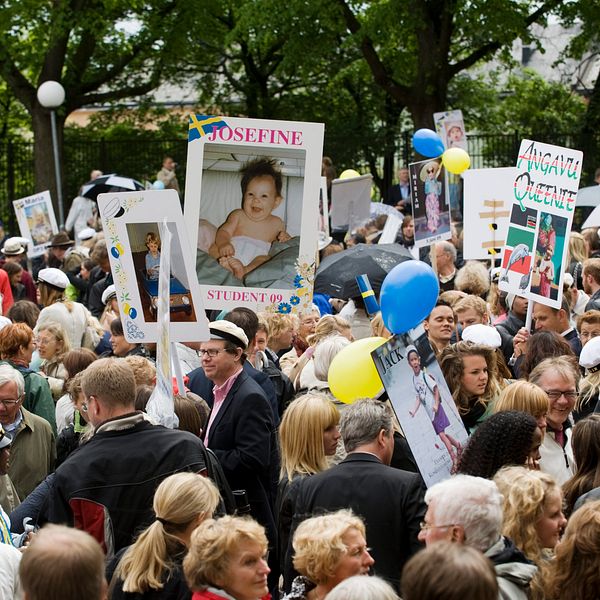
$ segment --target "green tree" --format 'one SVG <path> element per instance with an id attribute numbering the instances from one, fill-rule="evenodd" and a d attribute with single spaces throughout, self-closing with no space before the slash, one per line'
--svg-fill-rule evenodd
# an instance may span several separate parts
<path id="1" fill-rule="evenodd" d="M 34 136 L 35 187 L 37 191 L 50 187 L 55 199 L 50 122 L 47 111 L 39 104 L 36 95 L 38 86 L 49 79 L 61 82 L 66 92 L 65 103 L 57 112 L 58 145 L 62 148 L 64 121 L 68 114 L 85 105 L 104 103 L 143 95 L 157 87 L 166 74 L 176 74 L 175 64 L 182 53 L 183 32 L 202 5 L 201 0 L 65 0 L 60 2 L 47 0 L 6 0 L 0 12 L 0 74 L 11 92 L 23 106 L 29 115 Z"/>
<path id="2" fill-rule="evenodd" d="M 367 4 L 355 1 L 337 0 L 347 28 L 369 67 L 374 81 L 401 109 L 407 108 L 412 117 L 415 127 L 432 127 L 432 113 L 446 110 L 449 85 L 455 77 L 478 64 L 489 60 L 501 51 L 507 52 L 511 43 L 519 37 L 528 42 L 534 42 L 528 27 L 541 21 L 561 4 L 560 0 L 532 1 L 518 0 L 386 0 Z"/>

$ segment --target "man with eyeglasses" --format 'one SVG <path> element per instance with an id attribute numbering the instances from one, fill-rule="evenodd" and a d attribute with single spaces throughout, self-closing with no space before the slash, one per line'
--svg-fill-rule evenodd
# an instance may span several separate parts
<path id="1" fill-rule="evenodd" d="M 275 422 L 272 409 L 262 387 L 247 374 L 243 367 L 243 354 L 248 345 L 249 341 L 243 329 L 230 321 L 220 320 L 209 324 L 210 340 L 201 343 L 199 352 L 204 373 L 213 384 L 213 403 L 206 429 L 205 438 L 206 446 L 216 454 L 232 491 L 245 490 L 252 517 L 266 528 L 270 548 L 276 548 L 276 532 L 274 516 L 274 508 L 279 467 Z M 270 552 L 269 567 L 277 566 L 276 552 Z M 275 583 L 273 575 L 268 582 L 271 590 Z"/>
<path id="2" fill-rule="evenodd" d="M 480 551 L 491 560 L 494 565 L 502 599 L 527 600 L 530 581 L 536 573 L 537 567 L 529 561 L 511 540 L 501 535 L 503 518 L 503 498 L 494 482 L 483 478 L 464 475 L 457 475 L 431 486 L 425 494 L 425 501 L 428 506 L 418 539 L 428 546 L 441 541 L 446 541 L 466 545 Z"/>
<path id="3" fill-rule="evenodd" d="M 22 502 L 48 474 L 53 470 L 56 458 L 56 452 L 54 436 L 50 424 L 44 419 L 26 410 L 22 405 L 25 389 L 25 383 L 22 374 L 8 364 L 0 364 L 0 421 L 5 433 L 11 440 L 12 457 L 8 471 L 10 477 L 17 491 L 19 497 Z"/>
<path id="4" fill-rule="evenodd" d="M 578 392 L 577 388 L 580 376 L 577 366 L 567 357 L 561 356 L 546 359 L 537 365 L 529 375 L 529 381 L 541 387 L 547 394 L 549 398 L 549 409 L 546 416 L 547 428 L 540 450 L 541 458 L 539 465 L 541 470 L 553 476 L 560 486 L 573 476 L 573 466 L 574 462 L 570 439 L 572 422 L 570 417 L 578 397 Z"/>

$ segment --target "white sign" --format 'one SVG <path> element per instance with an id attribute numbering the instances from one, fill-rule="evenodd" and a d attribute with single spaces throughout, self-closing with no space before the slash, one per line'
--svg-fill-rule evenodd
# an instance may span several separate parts
<path id="1" fill-rule="evenodd" d="M 561 308 L 564 271 L 563 270 L 573 218 L 584 155 L 579 151 L 523 139 L 516 164 L 517 174 L 509 180 L 513 189 L 510 221 L 506 242 L 502 254 L 502 271 L 499 283 L 500 289 L 555 308 Z"/>
<path id="2" fill-rule="evenodd" d="M 13 201 L 13 205 L 20 231 L 21 236 L 30 240 L 30 247 L 28 250 L 28 255 L 33 258 L 43 255 L 50 242 L 52 237 L 58 232 L 58 228 L 49 191 L 46 191 Z"/>
<path id="3" fill-rule="evenodd" d="M 371 353 L 378 372 L 427 488 L 447 478 L 455 471 L 462 449 L 467 443 L 468 435 L 460 418 L 453 399 L 423 328 L 420 326 L 409 334 L 397 335 Z"/>
<path id="4" fill-rule="evenodd" d="M 500 253 L 505 244 L 513 198 L 513 191 L 512 184 L 518 172 L 514 166 L 509 168 L 471 169 L 464 172 L 462 176 L 464 180 L 464 202 L 468 209 L 464 214 L 463 243 L 463 256 L 465 260 L 474 260 L 495 259 Z"/>
<path id="5" fill-rule="evenodd" d="M 178 195 L 175 190 L 147 190 L 143 191 L 99 194 L 98 205 L 106 238 L 111 268 L 116 289 L 120 315 L 126 339 L 131 343 L 156 342 L 159 336 L 157 317 L 159 297 L 160 262 L 162 253 L 168 252 L 170 257 L 169 290 L 169 338 L 171 342 L 195 342 L 209 339 L 208 324 L 196 275 L 194 257 L 189 242 Z M 170 246 L 163 247 L 158 225 L 165 220 L 171 236 Z"/>
<path id="6" fill-rule="evenodd" d="M 195 249 L 196 268 L 205 306 L 214 309 L 230 309 L 244 305 L 252 310 L 287 313 L 304 311 L 311 306 L 318 236 L 319 200 L 320 175 L 324 128 L 323 124 L 234 118 L 191 114 L 189 123 L 187 168 L 184 211 L 190 239 Z"/>

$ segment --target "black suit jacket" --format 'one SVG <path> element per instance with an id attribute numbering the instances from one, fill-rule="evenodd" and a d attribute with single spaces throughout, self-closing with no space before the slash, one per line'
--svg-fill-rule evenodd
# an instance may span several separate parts
<path id="1" fill-rule="evenodd" d="M 313 515 L 348 508 L 363 518 L 366 526 L 366 539 L 375 562 L 373 569 L 374 573 L 384 578 L 399 591 L 401 569 L 407 560 L 423 546 L 417 538 L 426 510 L 424 499 L 425 490 L 420 475 L 393 468 L 383 464 L 376 456 L 366 453 L 351 453 L 340 464 L 320 473 L 304 479 L 301 483 L 294 507 L 291 540 L 296 527 L 303 520 Z M 291 543 L 287 550 L 284 589 L 289 589 L 293 572 Z"/>
<path id="2" fill-rule="evenodd" d="M 274 508 L 279 464 L 276 431 L 271 408 L 263 390 L 255 381 L 242 371 L 236 380 L 211 425 L 206 445 L 215 453 L 232 490 L 246 490 L 253 517 L 266 528 L 270 539 L 275 540 Z"/>
<path id="3" fill-rule="evenodd" d="M 243 364 L 244 372 L 250 377 L 257 382 L 262 389 L 272 409 L 275 424 L 279 426 L 279 416 L 278 401 L 275 388 L 268 375 L 256 369 L 246 360 Z M 188 383 L 188 388 L 194 393 L 202 397 L 212 409 L 214 399 L 213 392 L 214 383 L 207 378 L 202 368 L 200 367 L 188 373 L 189 380 Z"/>

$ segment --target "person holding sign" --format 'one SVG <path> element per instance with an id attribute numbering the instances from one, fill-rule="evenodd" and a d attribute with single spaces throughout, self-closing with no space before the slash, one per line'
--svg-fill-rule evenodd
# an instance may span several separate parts
<path id="1" fill-rule="evenodd" d="M 236 278 L 241 279 L 248 273 L 269 260 L 269 251 L 274 241 L 284 242 L 290 239 L 282 219 L 272 214 L 282 201 L 282 174 L 275 166 L 274 159 L 260 158 L 246 164 L 242 169 L 242 207 L 231 212 L 216 232 L 215 241 L 209 249 L 209 254 L 218 261 L 221 266 L 233 273 Z"/>
<path id="2" fill-rule="evenodd" d="M 413 409 L 408 413 L 413 419 L 422 404 L 432 423 L 435 432 L 445 446 L 452 460 L 452 464 L 456 467 L 461 450 L 461 444 L 451 436 L 446 433 L 445 429 L 451 425 L 441 403 L 441 395 L 436 381 L 433 376 L 421 369 L 421 359 L 416 347 L 411 345 L 407 349 L 407 360 L 413 371 L 412 381 L 416 394 L 416 402 Z"/>

